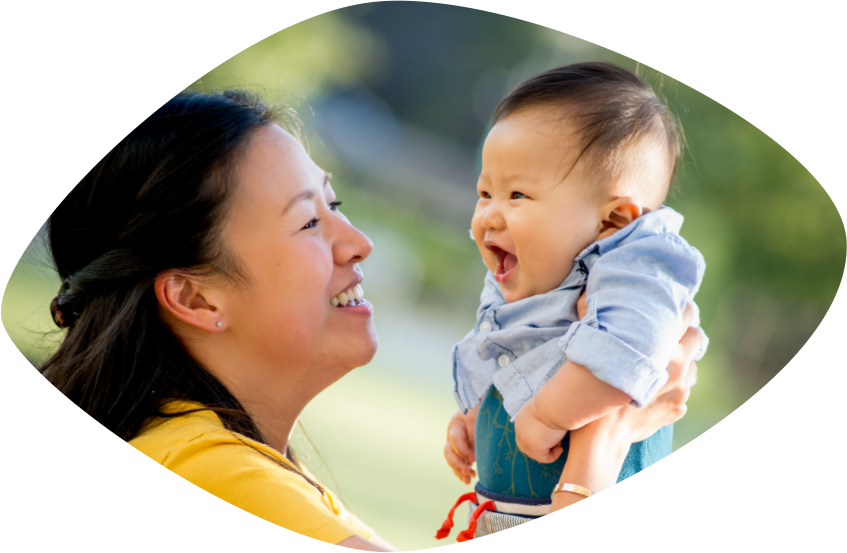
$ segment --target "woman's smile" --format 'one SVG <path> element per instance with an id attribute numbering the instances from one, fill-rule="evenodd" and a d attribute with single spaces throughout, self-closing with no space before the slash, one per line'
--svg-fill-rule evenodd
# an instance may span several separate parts
<path id="1" fill-rule="evenodd" d="M 364 292 L 360 285 L 356 285 L 333 297 L 329 302 L 335 307 L 352 307 L 364 303 Z"/>
<path id="2" fill-rule="evenodd" d="M 327 173 L 312 161 L 299 142 L 276 125 L 258 130 L 246 151 L 243 165 L 238 173 L 239 187 L 233 198 L 227 238 L 231 249 L 237 253 L 250 279 L 251 292 L 241 304 L 234 301 L 232 326 L 245 335 L 254 335 L 259 356 L 266 361 L 284 365 L 287 372 L 303 371 L 313 375 L 328 358 L 332 361 L 325 378 L 335 380 L 347 371 L 370 361 L 376 350 L 376 338 L 372 325 L 372 305 L 364 299 L 360 264 L 373 250 L 370 240 L 351 225 L 341 211 Z M 264 328 L 285 329 L 278 335 L 268 338 Z M 338 318 L 340 314 L 356 316 Z"/>

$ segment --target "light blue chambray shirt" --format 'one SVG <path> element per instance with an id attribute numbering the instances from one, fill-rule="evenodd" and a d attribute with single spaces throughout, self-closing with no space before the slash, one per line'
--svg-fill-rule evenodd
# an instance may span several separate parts
<path id="1" fill-rule="evenodd" d="M 518 411 L 568 359 L 589 369 L 596 377 L 628 394 L 638 408 L 646 405 L 667 380 L 666 368 L 674 349 L 683 311 L 699 289 L 706 266 L 702 255 L 678 234 L 684 217 L 667 206 L 640 217 L 612 235 L 590 245 L 575 257 L 573 269 L 561 285 L 552 291 L 507 304 L 491 271 L 486 275 L 476 326 L 452 350 L 455 396 L 462 410 L 474 408 L 492 383 L 503 397 L 503 405 L 513 420 Z M 579 321 L 576 305 L 584 287 L 586 291 L 587 316 Z M 700 359 L 705 352 L 707 339 L 696 358 Z M 692 326 L 700 326 L 696 314 Z"/>

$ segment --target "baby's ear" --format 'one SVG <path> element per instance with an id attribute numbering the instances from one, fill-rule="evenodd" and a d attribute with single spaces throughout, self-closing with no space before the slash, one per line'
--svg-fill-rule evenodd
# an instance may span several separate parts
<path id="1" fill-rule="evenodd" d="M 642 208 L 637 200 L 631 197 L 619 197 L 605 204 L 602 209 L 603 225 L 604 229 L 614 228 L 620 229 L 626 226 L 642 215 Z"/>

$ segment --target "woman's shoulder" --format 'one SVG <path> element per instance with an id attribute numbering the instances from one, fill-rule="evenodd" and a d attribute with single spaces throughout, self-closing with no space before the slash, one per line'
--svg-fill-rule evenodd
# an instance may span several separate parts
<path id="1" fill-rule="evenodd" d="M 239 443 L 237 436 L 233 433 L 226 430 L 216 414 L 199 403 L 184 401 L 171 401 L 161 410 L 168 416 L 155 418 L 147 422 L 138 435 L 129 441 L 132 446 L 163 465 L 169 468 L 186 452 L 196 452 L 216 444 Z"/>
<path id="2" fill-rule="evenodd" d="M 304 477 L 304 473 L 281 454 L 268 446 L 227 430 L 214 412 L 199 404 L 187 402 L 170 402 L 163 411 L 174 416 L 158 418 L 149 423 L 129 443 L 154 460 L 206 491 L 240 508 L 268 521 L 305 535 L 334 544 L 356 533 L 368 539 L 372 531 L 343 509 L 336 498 L 327 491 L 320 489 Z"/>
<path id="3" fill-rule="evenodd" d="M 135 448 L 171 470 L 206 488 L 197 481 L 207 477 L 214 480 L 214 485 L 219 486 L 225 483 L 229 474 L 251 468 L 263 471 L 273 469 L 271 473 L 277 481 L 288 482 L 297 489 L 302 481 L 311 489 L 318 490 L 302 477 L 299 469 L 288 459 L 273 448 L 227 429 L 214 411 L 198 403 L 186 401 L 172 401 L 164 406 L 162 411 L 166 416 L 156 418 L 148 422 L 137 436 L 128 442 Z"/>

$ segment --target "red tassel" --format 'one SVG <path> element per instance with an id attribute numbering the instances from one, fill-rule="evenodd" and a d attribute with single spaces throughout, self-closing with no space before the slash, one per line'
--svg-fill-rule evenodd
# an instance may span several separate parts
<path id="1" fill-rule="evenodd" d="M 443 523 L 441 527 L 437 532 L 434 539 L 441 539 L 446 538 L 449 534 L 454 524 L 452 520 L 448 517 Z"/>
<path id="2" fill-rule="evenodd" d="M 447 517 L 440 528 L 435 535 L 435 539 L 442 539 L 448 536 L 452 527 L 454 526 L 453 519 L 456 508 L 462 503 L 466 501 L 470 501 L 477 502 L 477 498 L 475 492 L 470 492 L 460 496 L 449 512 Z"/>
<path id="3" fill-rule="evenodd" d="M 489 500 L 479 505 L 472 515 L 469 522 L 469 528 L 459 533 L 456 541 L 461 542 L 473 539 L 479 516 L 486 510 L 496 511 L 496 509 L 493 501 Z"/>

